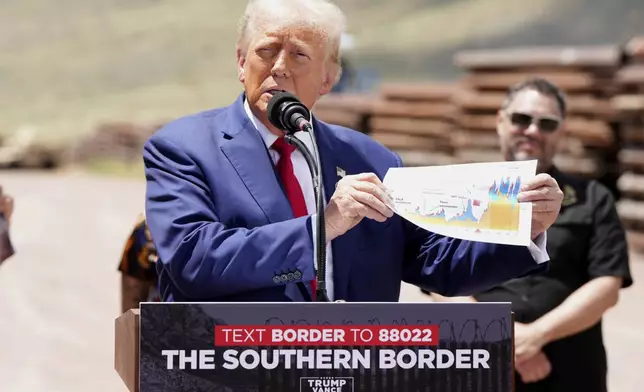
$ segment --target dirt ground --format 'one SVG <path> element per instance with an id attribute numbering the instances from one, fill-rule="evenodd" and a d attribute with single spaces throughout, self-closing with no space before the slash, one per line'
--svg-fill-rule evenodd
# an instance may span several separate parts
<path id="1" fill-rule="evenodd" d="M 52 173 L 1 171 L 0 182 L 5 190 L 16 197 L 16 212 L 11 234 L 18 254 L 0 267 L 0 392 L 113 392 L 126 391 L 114 369 L 113 360 L 113 322 L 119 313 L 119 277 L 116 268 L 125 239 L 143 205 L 144 183 L 136 180 L 105 178 L 75 173 L 56 174 Z M 632 265 L 636 285 L 623 292 L 619 305 L 605 317 L 605 334 L 609 355 L 611 392 L 639 391 L 644 383 L 644 372 L 636 362 L 644 353 L 644 334 L 640 332 L 644 322 L 641 302 L 644 297 L 644 262 L 634 259 Z M 401 296 L 404 301 L 426 301 L 415 288 L 406 286 Z"/>

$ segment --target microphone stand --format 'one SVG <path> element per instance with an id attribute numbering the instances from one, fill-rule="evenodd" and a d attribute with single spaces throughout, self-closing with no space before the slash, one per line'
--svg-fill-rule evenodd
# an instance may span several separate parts
<path id="1" fill-rule="evenodd" d="M 326 283 L 326 246 L 325 217 L 324 213 L 325 207 L 325 203 L 323 190 L 322 173 L 320 157 L 314 132 L 312 126 L 308 123 L 306 123 L 303 130 L 310 133 L 315 155 L 318 159 L 315 159 L 304 143 L 297 138 L 294 134 L 289 132 L 285 134 L 285 140 L 290 144 L 296 147 L 304 156 L 313 180 L 314 191 L 316 199 L 317 220 L 316 241 L 317 245 L 316 260 L 317 269 L 316 278 L 317 283 L 316 302 L 330 302 L 327 292 Z"/>

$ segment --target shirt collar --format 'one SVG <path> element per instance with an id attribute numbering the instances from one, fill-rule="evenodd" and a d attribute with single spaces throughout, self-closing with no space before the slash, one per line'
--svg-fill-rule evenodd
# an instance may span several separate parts
<path id="1" fill-rule="evenodd" d="M 252 112 L 248 103 L 248 99 L 244 99 L 244 109 L 249 119 L 262 138 L 267 148 L 271 148 L 272 144 L 278 139 L 278 136 L 269 131 L 267 127 L 263 125 L 256 116 Z M 311 136 L 309 132 L 297 132 L 295 134 L 297 138 L 304 142 L 304 143 L 311 153 L 314 153 L 313 148 Z M 311 113 L 309 120 L 313 127 L 312 117 Z"/>

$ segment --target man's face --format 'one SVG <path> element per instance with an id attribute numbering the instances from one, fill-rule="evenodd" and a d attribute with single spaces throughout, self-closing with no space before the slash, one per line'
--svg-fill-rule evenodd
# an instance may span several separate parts
<path id="1" fill-rule="evenodd" d="M 497 132 L 500 138 L 501 149 L 506 160 L 526 160 L 539 159 L 539 171 L 546 171 L 552 163 L 552 159 L 556 152 L 558 143 L 563 133 L 562 124 L 562 117 L 555 99 L 531 89 L 526 89 L 516 94 L 513 100 L 506 109 L 500 111 L 497 120 Z"/>
<path id="2" fill-rule="evenodd" d="M 239 80 L 244 84 L 245 90 L 250 106 L 254 113 L 262 122 L 267 123 L 266 109 L 275 89 L 286 91 L 295 95 L 310 109 L 320 95 L 328 93 L 332 86 L 327 66 L 326 37 L 317 31 L 305 26 L 282 25 L 278 23 L 264 23 L 249 33 L 247 51 L 237 49 Z"/>

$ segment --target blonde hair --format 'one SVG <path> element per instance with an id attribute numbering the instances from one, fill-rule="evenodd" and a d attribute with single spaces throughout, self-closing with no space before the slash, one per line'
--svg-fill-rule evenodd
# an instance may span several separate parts
<path id="1" fill-rule="evenodd" d="M 340 57 L 340 47 L 342 36 L 346 29 L 346 17 L 338 6 L 327 0 L 250 0 L 239 22 L 238 37 L 238 46 L 245 55 L 249 42 L 249 35 L 258 28 L 260 24 L 281 23 L 310 27 L 320 32 L 326 39 L 327 58 L 331 67 L 332 81 L 333 85 L 339 80 L 342 72 Z"/>

